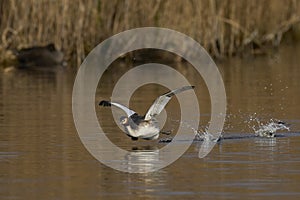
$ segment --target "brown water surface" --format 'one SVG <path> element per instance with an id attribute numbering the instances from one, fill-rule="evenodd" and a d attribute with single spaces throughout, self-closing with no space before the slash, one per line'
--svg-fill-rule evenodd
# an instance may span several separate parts
<path id="1" fill-rule="evenodd" d="M 58 68 L 53 70 L 7 70 L 0 73 L 0 199 L 243 199 L 300 199 L 300 193 L 300 112 L 300 56 L 299 58 L 300 46 L 296 47 L 284 47 L 279 52 L 269 56 L 241 59 L 231 59 L 218 65 L 224 80 L 227 97 L 227 118 L 223 135 L 235 134 L 239 136 L 255 134 L 251 127 L 257 123 L 249 120 L 252 117 L 265 124 L 272 119 L 279 119 L 291 124 L 290 132 L 280 131 L 286 137 L 263 138 L 227 139 L 217 144 L 209 155 L 203 159 L 198 159 L 198 149 L 201 143 L 195 141 L 183 156 L 171 165 L 156 172 L 144 174 L 133 174 L 120 172 L 105 166 L 91 156 L 82 144 L 75 129 L 71 110 L 72 90 L 75 74 L 72 70 Z M 110 109 L 97 107 L 97 115 L 109 138 L 116 144 L 127 150 L 148 148 L 150 154 L 163 145 L 156 142 L 139 141 L 133 142 L 118 128 L 112 117 Z M 189 79 L 196 87 L 195 91 L 200 101 L 201 119 L 200 130 L 206 128 L 210 115 L 210 105 L 209 96 L 205 85 L 199 76 L 186 63 L 171 64 Z M 131 98 L 130 106 L 141 114 L 145 112 L 155 98 L 166 91 L 166 88 L 156 85 L 147 85 L 138 89 Z M 114 85 L 127 68 L 127 63 L 111 67 L 103 78 L 96 96 L 96 101 L 109 98 Z M 178 102 L 175 97 L 167 106 L 168 120 L 163 129 L 177 131 L 179 117 Z M 135 84 L 133 79 L 127 84 Z"/>

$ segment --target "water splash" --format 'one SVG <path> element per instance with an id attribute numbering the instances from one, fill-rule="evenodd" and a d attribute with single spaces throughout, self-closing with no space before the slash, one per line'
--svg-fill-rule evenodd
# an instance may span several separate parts
<path id="1" fill-rule="evenodd" d="M 289 125 L 282 121 L 277 119 L 272 119 L 271 117 L 267 120 L 268 119 L 258 117 L 256 112 L 250 115 L 248 113 L 247 118 L 248 119 L 242 120 L 241 119 L 241 124 L 246 124 L 246 125 L 249 129 L 254 131 L 255 136 L 258 137 L 271 138 L 276 137 L 276 132 L 280 131 L 281 130 L 285 130 L 290 131 L 290 129 Z M 180 126 L 183 126 L 192 130 L 195 135 L 195 141 L 208 141 L 217 142 L 224 137 L 221 135 L 217 138 L 215 137 L 208 131 L 209 123 L 206 125 L 198 128 L 194 127 L 191 126 L 190 123 L 178 120 L 171 120 L 174 122 L 180 123 Z M 229 114 L 226 118 L 227 119 L 231 117 L 237 117 Z M 242 133 L 245 130 L 243 129 Z"/>
<path id="2" fill-rule="evenodd" d="M 185 127 L 186 128 L 191 129 L 191 130 L 195 135 L 194 141 L 208 141 L 217 142 L 219 139 L 219 137 L 216 138 L 215 136 L 208 132 L 208 128 L 210 123 L 209 123 L 205 126 L 200 128 L 191 126 L 189 122 L 188 121 L 184 121 L 171 119 L 171 121 L 175 122 L 180 124 L 181 127 Z"/>
<path id="3" fill-rule="evenodd" d="M 290 129 L 289 125 L 282 121 L 275 119 L 270 119 L 270 121 L 266 123 L 261 122 L 258 118 L 252 118 L 252 121 L 256 121 L 257 123 L 257 125 L 253 125 L 252 128 L 253 129 L 256 136 L 261 137 L 272 138 L 276 136 L 276 132 L 279 130 L 285 130 L 290 131 Z"/>
<path id="4" fill-rule="evenodd" d="M 208 128 L 207 128 L 203 131 L 197 130 L 195 133 L 195 141 L 207 141 L 218 142 L 222 136 L 223 135 L 219 135 L 221 136 L 216 138 L 215 136 L 208 132 Z"/>
<path id="5" fill-rule="evenodd" d="M 281 130 L 285 130 L 290 131 L 290 129 L 289 125 L 282 121 L 277 119 L 274 119 L 270 117 L 267 119 L 258 117 L 257 113 L 254 113 L 250 115 L 248 113 L 247 118 L 247 119 L 242 120 L 243 116 L 238 116 L 241 118 L 241 122 L 239 126 L 242 124 L 246 125 L 241 131 L 241 133 L 245 132 L 245 127 L 247 129 L 253 130 L 256 137 L 272 138 L 276 136 L 276 132 L 280 131 Z M 208 125 L 207 126 L 200 128 L 197 132 L 195 140 L 203 141 L 206 140 L 215 141 L 219 141 L 219 138 L 214 138 L 212 134 L 209 133 L 207 129 Z M 227 120 L 233 117 L 236 118 L 237 116 L 229 114 L 226 117 Z M 228 128 L 234 128 L 233 124 L 229 126 L 225 125 L 225 129 Z M 224 138 L 221 134 L 220 139 Z"/>

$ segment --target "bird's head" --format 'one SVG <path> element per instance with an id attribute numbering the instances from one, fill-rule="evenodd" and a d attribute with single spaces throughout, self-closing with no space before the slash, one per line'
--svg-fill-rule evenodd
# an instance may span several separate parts
<path id="1" fill-rule="evenodd" d="M 129 121 L 128 117 L 122 116 L 120 119 L 120 124 L 125 126 L 128 125 L 129 125 Z"/>

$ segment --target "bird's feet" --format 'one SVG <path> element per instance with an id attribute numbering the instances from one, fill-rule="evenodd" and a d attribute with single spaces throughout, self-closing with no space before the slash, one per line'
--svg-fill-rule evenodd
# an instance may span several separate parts
<path id="1" fill-rule="evenodd" d="M 171 130 L 163 131 L 161 129 L 160 133 L 162 134 L 169 135 L 173 132 Z"/>
<path id="2" fill-rule="evenodd" d="M 173 138 L 163 138 L 159 140 L 159 143 L 170 143 L 171 142 Z"/>

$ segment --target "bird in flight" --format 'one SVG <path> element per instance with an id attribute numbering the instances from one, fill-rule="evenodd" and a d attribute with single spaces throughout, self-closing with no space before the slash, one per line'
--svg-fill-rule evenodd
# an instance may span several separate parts
<path id="1" fill-rule="evenodd" d="M 104 100 L 99 103 L 100 106 L 111 107 L 112 105 L 121 109 L 125 112 L 127 116 L 122 116 L 120 119 L 120 123 L 123 125 L 127 135 L 133 140 L 137 140 L 140 138 L 147 140 L 153 140 L 159 137 L 160 130 L 158 122 L 155 116 L 159 115 L 164 108 L 173 96 L 184 91 L 189 90 L 194 88 L 194 86 L 186 86 L 170 91 L 158 97 L 151 106 L 147 112 L 144 116 L 139 115 L 134 111 L 121 104 Z"/>

